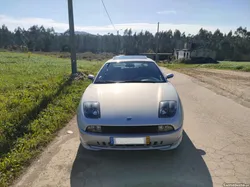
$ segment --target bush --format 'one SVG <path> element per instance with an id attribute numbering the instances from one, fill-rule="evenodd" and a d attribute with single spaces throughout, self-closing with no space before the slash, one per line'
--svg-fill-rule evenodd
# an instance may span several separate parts
<path id="1" fill-rule="evenodd" d="M 177 59 L 175 60 L 171 63 L 184 64 L 190 64 L 191 62 L 190 61 L 192 60 L 188 59 Z"/>
<path id="2" fill-rule="evenodd" d="M 8 52 L 8 50 L 3 48 L 0 48 L 0 52 Z"/>
<path id="3" fill-rule="evenodd" d="M 219 62 L 209 57 L 199 57 L 195 58 L 191 58 L 191 60 L 190 64 L 209 64 L 207 63 L 212 64 L 218 64 Z"/>
<path id="4" fill-rule="evenodd" d="M 186 59 L 182 59 L 174 60 L 172 63 L 188 64 L 209 64 L 207 63 L 211 64 L 215 64 L 219 63 L 219 62 L 211 58 L 207 57 L 203 58 L 205 57 L 198 57 L 196 58 Z"/>

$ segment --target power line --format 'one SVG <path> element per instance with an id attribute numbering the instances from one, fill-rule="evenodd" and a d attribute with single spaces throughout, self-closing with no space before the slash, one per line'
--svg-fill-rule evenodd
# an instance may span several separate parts
<path id="1" fill-rule="evenodd" d="M 101 0 L 104 8 L 106 12 L 106 14 L 107 14 L 111 24 L 112 24 L 112 25 L 114 29 L 114 30 L 118 32 L 114 25 L 108 12 L 105 5 L 103 0 Z"/>

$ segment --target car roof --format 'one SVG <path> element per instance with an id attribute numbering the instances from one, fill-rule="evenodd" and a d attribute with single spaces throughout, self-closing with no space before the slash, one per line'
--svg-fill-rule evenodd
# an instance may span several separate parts
<path id="1" fill-rule="evenodd" d="M 129 62 L 133 61 L 134 63 L 134 61 L 147 62 L 154 62 L 152 59 L 148 58 L 146 57 L 148 56 L 138 55 L 118 55 L 120 56 L 116 56 L 106 62 Z"/>

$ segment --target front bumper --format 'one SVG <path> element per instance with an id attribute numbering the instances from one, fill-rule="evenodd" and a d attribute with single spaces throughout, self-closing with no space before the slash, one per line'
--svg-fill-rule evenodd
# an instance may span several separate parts
<path id="1" fill-rule="evenodd" d="M 88 133 L 79 129 L 80 135 L 80 140 L 83 147 L 90 150 L 169 150 L 174 149 L 178 147 L 182 140 L 182 134 L 183 130 L 181 126 L 180 128 L 172 132 L 170 132 L 162 134 L 113 134 L 106 135 L 108 134 Z M 129 137 L 127 138 L 136 137 L 145 137 L 147 136 L 151 137 L 150 138 L 150 144 L 146 145 L 110 145 L 110 137 Z"/>

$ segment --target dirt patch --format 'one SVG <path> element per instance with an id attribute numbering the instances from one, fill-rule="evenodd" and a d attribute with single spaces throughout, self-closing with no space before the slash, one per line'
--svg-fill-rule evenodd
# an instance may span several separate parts
<path id="1" fill-rule="evenodd" d="M 186 74 L 195 78 L 197 83 L 202 85 L 212 90 L 216 93 L 227 97 L 232 99 L 238 103 L 242 105 L 250 108 L 250 73 L 246 72 L 241 72 L 225 70 L 220 70 L 201 68 L 188 68 L 184 69 L 179 69 L 178 71 Z"/>

